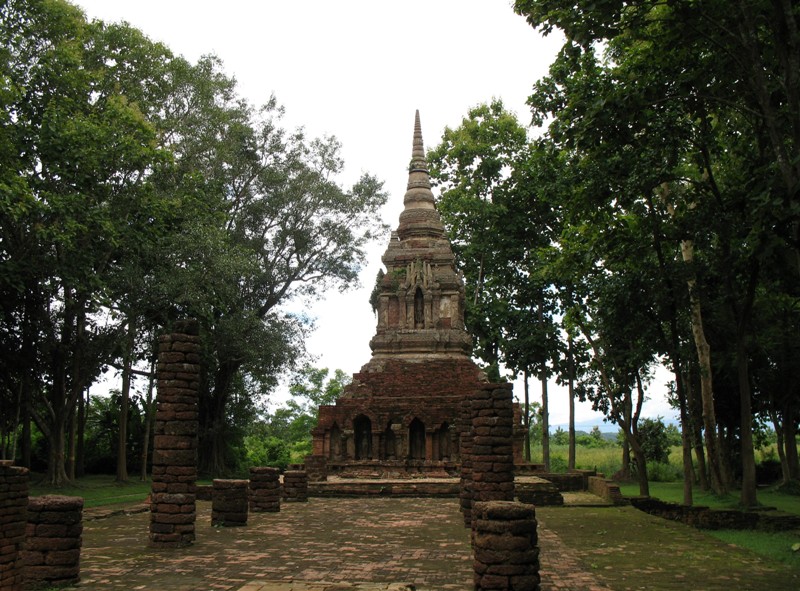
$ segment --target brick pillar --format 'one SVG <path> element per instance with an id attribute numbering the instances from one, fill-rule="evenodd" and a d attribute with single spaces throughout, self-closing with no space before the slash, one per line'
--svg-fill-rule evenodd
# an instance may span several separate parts
<path id="1" fill-rule="evenodd" d="M 306 472 L 303 470 L 286 470 L 284 473 L 283 488 L 284 486 L 284 499 L 288 502 L 308 502 L 308 481 Z"/>
<path id="2" fill-rule="evenodd" d="M 471 515 L 472 497 L 472 452 L 473 438 L 471 418 L 472 418 L 471 401 L 468 399 L 463 401 L 461 405 L 459 421 L 461 466 L 459 500 L 460 500 L 460 509 L 463 515 L 465 527 L 471 527 L 472 519 Z"/>
<path id="3" fill-rule="evenodd" d="M 196 321 L 187 320 L 176 323 L 173 333 L 159 337 L 159 354 L 157 370 L 157 408 L 154 432 L 150 533 L 150 546 L 160 548 L 189 546 L 195 539 L 198 413 L 198 396 L 200 372 L 200 350 L 199 327 Z"/>
<path id="4" fill-rule="evenodd" d="M 514 469 L 512 444 L 513 422 L 512 384 L 487 384 L 481 386 L 475 393 L 471 403 L 473 439 L 472 446 L 472 502 L 499 500 L 514 501 Z"/>
<path id="5" fill-rule="evenodd" d="M 474 557 L 474 591 L 491 590 L 536 591 L 540 590 L 539 563 L 539 555 L 535 509 L 530 505 L 509 501 L 492 501 L 488 502 L 476 502 L 472 509 L 474 520 L 472 538 Z"/>
<path id="6" fill-rule="evenodd" d="M 305 461 L 304 466 L 309 482 L 322 482 L 327 481 L 327 457 L 320 455 L 311 455 L 305 457 Z"/>
<path id="7" fill-rule="evenodd" d="M 29 473 L 27 468 L 13 466 L 12 460 L 0 460 L 0 591 L 21 591 L 23 587 L 23 554 L 26 531 L 29 488 Z"/>
<path id="8" fill-rule="evenodd" d="M 83 497 L 49 496 L 31 497 L 28 502 L 27 537 L 23 554 L 25 583 L 27 587 L 44 586 L 65 586 L 77 583 L 80 579 L 80 557 L 83 525 L 82 521 Z"/>
<path id="9" fill-rule="evenodd" d="M 280 512 L 281 491 L 279 475 L 279 469 L 272 467 L 250 467 L 249 498 L 249 508 L 251 512 Z"/>
<path id="10" fill-rule="evenodd" d="M 211 521 L 212 525 L 227 526 L 242 526 L 247 524 L 248 514 L 248 480 L 213 479 L 212 512 Z"/>

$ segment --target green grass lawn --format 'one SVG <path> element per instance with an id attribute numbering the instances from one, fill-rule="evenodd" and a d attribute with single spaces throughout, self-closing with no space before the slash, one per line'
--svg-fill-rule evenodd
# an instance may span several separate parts
<path id="1" fill-rule="evenodd" d="M 762 556 L 771 558 L 800 569 L 800 551 L 793 550 L 793 546 L 800 543 L 800 531 L 770 532 L 758 530 L 703 530 L 707 534 L 723 541 L 749 550 Z M 775 508 L 781 511 L 800 515 L 800 496 L 784 493 L 774 488 L 758 490 L 758 500 L 762 506 Z M 723 509 L 738 509 L 739 498 L 736 492 L 721 497 L 695 488 L 693 495 L 694 505 Z M 683 482 L 650 482 L 650 496 L 669 502 L 683 503 Z M 638 484 L 624 484 L 619 487 L 623 494 L 629 496 L 639 495 Z"/>
<path id="2" fill-rule="evenodd" d="M 767 507 L 774 507 L 781 511 L 800 515 L 800 496 L 783 493 L 774 487 L 758 490 L 758 500 L 761 505 Z M 734 491 L 723 497 L 717 496 L 710 492 L 694 488 L 693 493 L 693 504 L 697 506 L 707 506 L 713 508 L 733 509 L 738 507 L 739 499 L 738 492 Z M 650 495 L 661 500 L 681 504 L 683 500 L 683 482 L 650 482 Z M 626 483 L 620 485 L 621 492 L 627 496 L 635 496 L 639 494 L 638 483 Z"/>
<path id="3" fill-rule="evenodd" d="M 51 495 L 80 496 L 84 498 L 84 508 L 118 504 L 131 504 L 144 501 L 150 492 L 151 482 L 142 482 L 137 479 L 132 479 L 127 483 L 117 483 L 113 475 L 92 475 L 81 478 L 73 484 L 59 487 L 41 484 L 42 476 L 33 474 L 31 478 L 30 496 Z"/>
<path id="4" fill-rule="evenodd" d="M 800 570 L 800 551 L 793 549 L 796 545 L 800 545 L 800 532 L 769 532 L 746 530 L 707 530 L 706 533 L 729 544 L 733 544 L 739 547 L 748 549 L 760 555 L 774 559 L 794 567 Z"/>

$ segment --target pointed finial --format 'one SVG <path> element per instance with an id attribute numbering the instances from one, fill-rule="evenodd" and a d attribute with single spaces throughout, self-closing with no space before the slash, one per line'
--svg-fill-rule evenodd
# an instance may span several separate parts
<path id="1" fill-rule="evenodd" d="M 425 156 L 421 128 L 419 111 L 417 108 L 415 115 L 415 122 L 413 140 L 412 157 L 412 161 L 415 160 L 420 159 L 424 160 Z"/>
<path id="2" fill-rule="evenodd" d="M 400 216 L 400 225 L 398 229 L 398 235 L 401 241 L 413 236 L 439 239 L 445 236 L 444 229 L 438 214 L 435 209 L 435 202 L 431 187 L 430 177 L 424 150 L 421 128 L 419 110 L 415 114 L 415 122 L 413 139 L 412 156 L 409 166 L 409 172 L 407 190 L 404 196 L 404 209 Z"/>

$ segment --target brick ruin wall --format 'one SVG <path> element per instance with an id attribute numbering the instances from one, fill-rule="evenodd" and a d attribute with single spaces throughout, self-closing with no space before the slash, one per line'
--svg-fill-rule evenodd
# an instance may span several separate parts
<path id="1" fill-rule="evenodd" d="M 1 460 L 0 465 L 0 589 L 11 591 L 20 591 L 23 587 L 23 549 L 25 541 L 27 522 L 27 512 L 29 489 L 29 471 L 25 468 L 13 466 L 11 460 Z"/>
<path id="2" fill-rule="evenodd" d="M 329 470 L 335 470 L 337 460 L 352 460 L 356 457 L 353 435 L 355 429 L 354 420 L 360 416 L 369 419 L 372 438 L 370 455 L 372 459 L 402 461 L 414 459 L 444 463 L 460 461 L 457 425 L 462 401 L 467 398 L 480 382 L 482 374 L 479 368 L 468 358 L 448 358 L 416 362 L 393 359 L 374 359 L 353 376 L 353 381 L 335 405 L 321 406 L 318 425 L 314 430 L 314 455 L 329 459 Z M 424 425 L 426 437 L 425 457 L 412 458 L 408 431 L 414 418 Z M 331 439 L 333 429 L 339 429 L 342 437 L 341 442 Z"/>

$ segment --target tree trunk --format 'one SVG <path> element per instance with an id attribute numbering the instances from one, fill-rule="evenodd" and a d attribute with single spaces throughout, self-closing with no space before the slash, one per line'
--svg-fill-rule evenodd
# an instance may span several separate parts
<path id="1" fill-rule="evenodd" d="M 757 506 L 756 481 L 756 473 L 752 426 L 752 420 L 751 391 L 749 377 L 745 338 L 744 334 L 739 334 L 737 340 L 737 358 L 740 404 L 740 429 L 742 477 L 740 504 L 744 507 L 748 508 Z"/>
<path id="2" fill-rule="evenodd" d="M 523 417 L 525 433 L 524 440 L 524 457 L 527 462 L 531 461 L 530 423 L 529 385 L 528 378 L 528 373 L 526 369 L 523 372 L 524 398 L 524 417 Z"/>
<path id="3" fill-rule="evenodd" d="M 718 441 L 716 437 L 716 417 L 714 405 L 710 347 L 706 338 L 702 316 L 701 304 L 697 290 L 696 280 L 693 275 L 687 281 L 690 299 L 691 319 L 692 332 L 697 353 L 700 374 L 702 410 L 706 447 L 711 479 L 711 485 L 717 495 L 723 495 L 727 493 L 727 485 L 722 473 L 721 462 Z M 684 239 L 681 243 L 682 259 L 688 264 L 693 263 L 693 241 Z"/>
<path id="4" fill-rule="evenodd" d="M 675 377 L 675 390 L 679 405 L 681 425 L 681 438 L 683 473 L 683 504 L 690 507 L 693 503 L 693 490 L 694 474 L 691 454 L 692 448 L 692 443 L 691 422 L 689 417 L 688 404 L 684 376 L 677 357 L 677 351 L 673 351 L 672 359 L 673 369 L 673 374 Z"/>
<path id="5" fill-rule="evenodd" d="M 576 466 L 576 447 L 575 424 L 575 404 L 574 381 L 574 360 L 572 347 L 573 345 L 571 336 L 568 336 L 568 388 L 569 410 L 569 433 L 568 470 L 574 470 Z"/>
<path id="6" fill-rule="evenodd" d="M 649 489 L 649 484 L 647 470 L 646 459 L 642 448 L 635 433 L 630 433 L 630 444 L 637 466 L 637 478 L 639 486 L 639 494 L 642 496 L 650 496 Z"/>
<path id="7" fill-rule="evenodd" d="M 549 409 L 548 392 L 546 374 L 543 372 L 541 379 L 542 395 L 542 446 L 543 462 L 545 467 L 545 471 L 549 472 L 550 470 L 549 426 Z"/>
<path id="8" fill-rule="evenodd" d="M 75 471 L 76 477 L 80 478 L 85 475 L 85 429 L 90 399 L 89 387 L 85 389 L 86 396 L 81 395 L 78 408 L 78 419 L 77 442 L 75 466 Z"/>
<path id="9" fill-rule="evenodd" d="M 70 413 L 67 424 L 67 450 L 66 471 L 68 480 L 74 481 L 76 477 L 76 450 L 77 428 L 77 421 L 76 412 L 74 411 Z"/>
<path id="10" fill-rule="evenodd" d="M 116 482 L 128 482 L 127 459 L 128 420 L 130 397 L 132 363 L 134 352 L 136 333 L 136 326 L 135 319 L 129 313 L 127 324 L 127 332 L 123 355 L 122 381 L 118 425 L 118 442 L 116 476 Z"/>
<path id="11" fill-rule="evenodd" d="M 234 361 L 225 361 L 220 363 L 215 376 L 214 389 L 209 398 L 204 425 L 203 441 L 204 445 L 203 469 L 208 475 L 220 477 L 226 474 L 227 469 L 225 455 L 227 444 L 226 436 L 227 432 L 226 415 L 227 404 L 233 380 L 240 365 Z"/>
<path id="12" fill-rule="evenodd" d="M 549 434 L 549 405 L 547 379 L 548 375 L 546 361 L 542 361 L 540 376 L 542 396 L 542 445 L 543 461 L 546 471 L 549 472 L 551 465 L 550 459 Z M 544 335 L 544 294 L 540 292 L 538 307 L 538 320 L 541 331 Z"/>
<path id="13" fill-rule="evenodd" d="M 65 470 L 65 460 L 66 452 L 65 448 L 66 438 L 66 418 L 65 417 L 54 425 L 48 441 L 47 483 L 57 487 L 70 482 Z"/>
<path id="14" fill-rule="evenodd" d="M 798 423 L 796 407 L 790 399 L 784 407 L 784 418 L 783 422 L 784 430 L 784 436 L 787 443 L 785 447 L 786 456 L 789 470 L 789 475 L 791 480 L 800 480 L 800 462 L 798 458 L 798 454 L 796 442 L 796 437 L 798 430 Z"/>
<path id="15" fill-rule="evenodd" d="M 144 420 L 141 463 L 140 468 L 140 479 L 143 483 L 148 480 L 148 476 L 147 469 L 150 441 L 151 426 L 153 422 L 155 413 L 155 404 L 153 398 L 153 392 L 155 379 L 156 363 L 152 362 L 148 384 L 146 400 L 144 404 L 144 411 L 145 415 Z"/>
<path id="16" fill-rule="evenodd" d="M 777 451 L 781 465 L 782 480 L 782 484 L 787 484 L 790 480 L 789 466 L 786 454 L 786 440 L 782 423 L 775 408 L 774 396 L 770 395 L 770 406 L 769 413 L 776 435 L 776 445 Z"/>

